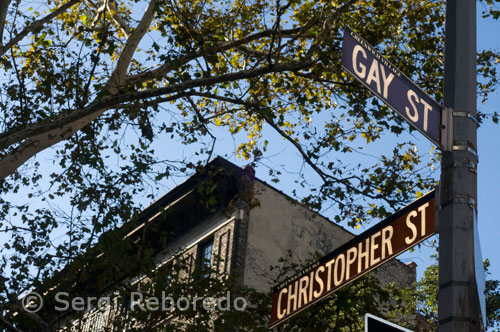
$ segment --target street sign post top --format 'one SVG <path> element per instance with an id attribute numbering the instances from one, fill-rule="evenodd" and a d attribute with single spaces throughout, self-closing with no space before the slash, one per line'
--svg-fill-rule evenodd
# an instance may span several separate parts
<path id="1" fill-rule="evenodd" d="M 365 332 L 413 332 L 406 328 L 397 325 L 393 323 L 368 313 L 365 316 Z"/>

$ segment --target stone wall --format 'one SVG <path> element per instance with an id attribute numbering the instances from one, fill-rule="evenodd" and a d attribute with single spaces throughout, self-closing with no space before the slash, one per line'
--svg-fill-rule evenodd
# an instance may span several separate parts
<path id="1" fill-rule="evenodd" d="M 259 181 L 254 181 L 254 194 L 261 205 L 250 210 L 249 215 L 247 241 L 247 249 L 243 254 L 245 259 L 243 281 L 245 285 L 252 287 L 259 291 L 266 292 L 276 285 L 277 271 L 269 268 L 281 264 L 280 259 L 287 257 L 291 253 L 289 263 L 302 264 L 307 261 L 315 260 L 337 248 L 351 239 L 355 236 L 347 230 L 310 210 L 268 185 Z M 396 260 L 392 260 L 377 269 L 376 275 L 384 286 L 389 282 L 395 282 L 401 286 L 409 286 L 416 278 L 416 270 Z"/>

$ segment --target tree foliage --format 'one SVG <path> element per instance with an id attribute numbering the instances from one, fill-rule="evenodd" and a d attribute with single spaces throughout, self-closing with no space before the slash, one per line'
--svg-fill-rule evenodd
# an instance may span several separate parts
<path id="1" fill-rule="evenodd" d="M 386 135 L 398 135 L 412 130 L 342 70 L 340 64 L 342 25 L 348 24 L 437 100 L 441 102 L 444 6 L 444 0 L 365 1 L 251 0 L 218 1 L 214 0 L 86 0 L 52 0 L 42 3 L 20 0 L 6 1 L 0 3 L 0 68 L 2 75 L 0 132 L 0 231 L 2 235 L 0 298 L 6 303 L 12 303 L 38 280 L 44 279 L 95 244 L 100 234 L 136 217 L 141 205 L 136 198 L 143 196 L 150 200 L 159 195 L 161 185 L 205 163 L 217 151 L 220 132 L 235 136 L 237 156 L 257 163 L 266 158 L 271 144 L 282 144 L 267 139 L 269 129 L 286 141 L 304 160 L 305 169 L 312 170 L 321 181 L 311 181 L 306 172 L 299 173 L 298 185 L 312 190 L 302 200 L 317 211 L 332 206 L 336 209 L 336 221 L 347 220 L 352 226 L 384 216 L 436 184 L 431 168 L 440 158 L 434 151 L 430 160 L 410 143 L 397 143 L 390 153 L 364 165 L 348 162 Z M 498 54 L 487 49 L 477 56 L 481 78 L 478 88 L 485 98 L 498 84 L 497 70 Z M 496 1 L 482 1 L 485 16 L 498 17 Z"/>
<path id="2" fill-rule="evenodd" d="M 396 299 L 396 303 L 390 315 L 394 319 L 400 322 L 401 326 L 406 326 L 420 332 L 429 332 L 434 331 L 438 323 L 438 302 L 439 280 L 439 272 L 438 263 L 436 262 L 427 267 L 422 278 L 416 282 L 415 286 L 408 289 L 399 289 L 395 287 L 390 290 Z M 485 284 L 486 326 L 486 331 L 498 331 L 500 322 L 500 281 L 492 279 L 487 279 Z M 414 316 L 415 312 L 421 317 L 420 322 L 426 322 L 419 326 L 418 321 L 409 322 L 404 318 Z M 483 261 L 485 274 L 489 275 L 488 268 L 490 265 L 488 258 Z M 436 259 L 437 255 L 432 257 Z"/>

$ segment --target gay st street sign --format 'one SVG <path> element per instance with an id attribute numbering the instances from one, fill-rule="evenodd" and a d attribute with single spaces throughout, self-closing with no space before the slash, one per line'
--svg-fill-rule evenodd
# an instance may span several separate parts
<path id="1" fill-rule="evenodd" d="M 440 148 L 441 146 L 441 106 L 424 92 L 414 83 L 379 53 L 361 37 L 348 28 L 344 28 L 344 33 L 342 51 L 342 66 L 385 103 L 399 114 L 424 135 Z"/>
<path id="2" fill-rule="evenodd" d="M 434 190 L 381 222 L 377 224 L 303 270 L 280 284 L 273 289 L 270 329 L 275 326 L 346 285 L 434 234 L 435 230 L 435 192 Z"/>

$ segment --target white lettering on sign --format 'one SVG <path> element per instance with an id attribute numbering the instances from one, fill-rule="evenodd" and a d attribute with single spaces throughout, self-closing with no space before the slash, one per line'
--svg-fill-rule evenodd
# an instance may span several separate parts
<path id="1" fill-rule="evenodd" d="M 350 267 L 357 259 L 357 248 L 356 246 L 352 246 L 347 252 L 346 257 L 347 255 L 346 266 L 346 279 L 349 279 L 350 277 Z"/>
<path id="2" fill-rule="evenodd" d="M 280 292 L 278 298 L 278 304 L 277 315 L 278 319 L 280 319 L 284 317 L 287 313 L 287 309 L 285 309 L 281 310 L 282 295 L 288 292 L 287 288 L 283 288 Z"/>
<path id="3" fill-rule="evenodd" d="M 353 55 L 352 59 L 353 63 L 353 67 L 355 72 L 360 78 L 364 79 L 366 74 L 366 68 L 360 61 L 359 65 L 359 69 L 358 70 L 357 61 L 357 57 L 359 52 L 361 52 L 363 56 L 364 59 L 366 59 L 366 53 L 363 48 L 359 45 L 356 45 L 353 50 Z"/>
<path id="4" fill-rule="evenodd" d="M 423 122 L 423 130 L 427 132 L 428 126 L 428 115 L 429 111 L 432 111 L 432 107 L 422 98 L 419 98 L 416 92 L 411 89 L 409 89 L 407 93 L 408 100 L 411 106 L 411 110 L 406 105 L 405 110 L 407 115 L 411 121 L 417 123 L 419 119 L 419 112 L 417 107 L 419 103 L 423 104 L 423 113 L 424 117 Z"/>
<path id="5" fill-rule="evenodd" d="M 384 67 L 381 64 L 380 66 L 380 70 L 382 75 L 382 79 L 384 83 L 384 87 L 383 94 L 384 98 L 388 98 L 388 88 L 394 77 L 394 76 L 392 73 L 387 76 L 386 75 Z"/>
<path id="6" fill-rule="evenodd" d="M 323 273 L 325 270 L 326 269 L 322 266 L 320 266 L 316 271 L 315 278 L 316 282 L 319 286 L 319 290 L 315 290 L 313 296 L 314 294 L 314 298 L 316 298 L 323 293 L 324 285 L 323 280 L 319 275 L 319 273 Z"/>
<path id="7" fill-rule="evenodd" d="M 366 84 L 371 85 L 373 81 L 374 83 L 375 81 L 377 91 L 380 95 L 381 93 L 381 86 L 379 70 L 378 62 L 377 62 L 375 58 L 372 62 L 368 76 L 366 82 Z"/>
<path id="8" fill-rule="evenodd" d="M 334 285 L 337 286 L 341 284 L 344 280 L 345 266 L 345 259 L 344 254 L 340 254 L 336 259 L 335 263 L 334 272 Z M 340 269 L 340 277 L 339 274 L 339 267 Z"/>
<path id="9" fill-rule="evenodd" d="M 368 72 L 368 75 L 366 75 L 367 64 L 363 63 L 362 59 L 367 60 L 367 56 L 365 51 L 362 46 L 356 45 L 353 49 L 352 59 L 353 63 L 352 63 L 355 74 L 364 80 L 366 76 L 366 83 L 369 87 L 373 82 L 376 87 L 376 91 L 385 98 L 388 99 L 389 90 L 389 86 L 394 78 L 394 74 L 390 72 L 388 76 L 384 67 L 377 59 L 373 59 Z"/>
<path id="10" fill-rule="evenodd" d="M 421 229 L 420 236 L 424 236 L 425 235 L 426 225 L 425 227 L 426 219 L 426 208 L 429 207 L 429 201 L 421 206 L 416 210 L 411 211 L 407 216 L 406 221 L 406 226 L 410 229 L 412 233 L 411 237 L 409 236 L 405 238 L 405 242 L 406 244 L 410 244 L 414 242 L 418 235 L 417 230 L 417 226 L 413 223 L 411 219 L 416 217 L 418 216 L 418 212 L 420 212 Z"/>
<path id="11" fill-rule="evenodd" d="M 382 230 L 382 251 L 381 256 L 382 254 L 382 259 L 393 254 L 392 244 L 391 240 L 394 233 L 393 227 L 392 226 L 388 226 Z"/>

